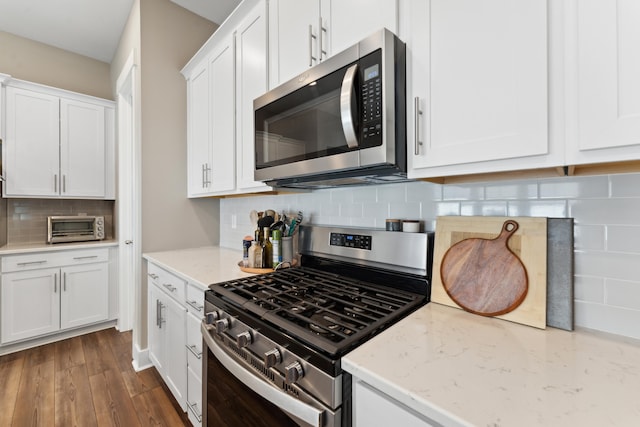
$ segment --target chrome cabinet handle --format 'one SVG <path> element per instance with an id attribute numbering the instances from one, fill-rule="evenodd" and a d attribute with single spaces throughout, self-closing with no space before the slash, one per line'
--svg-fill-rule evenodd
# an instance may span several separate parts
<path id="1" fill-rule="evenodd" d="M 322 17 L 320 17 L 319 20 L 319 61 L 321 62 L 323 59 L 323 54 L 324 56 L 325 60 L 327 56 L 327 52 L 324 50 L 323 45 L 323 32 L 326 37 L 327 31 L 327 30 L 323 25 L 322 21 Z"/>
<path id="2" fill-rule="evenodd" d="M 169 291 L 173 293 L 174 292 L 175 292 L 177 288 L 173 286 L 170 284 L 163 284 L 162 286 L 169 290 Z"/>
<path id="3" fill-rule="evenodd" d="M 203 306 L 198 304 L 197 301 L 186 301 L 186 304 L 190 306 L 194 309 L 199 312 L 202 312 L 204 307 Z"/>
<path id="4" fill-rule="evenodd" d="M 419 155 L 420 151 L 420 148 L 423 144 L 419 137 L 420 123 L 420 118 L 423 113 L 420 107 L 420 98 L 415 96 L 414 101 L 414 151 L 415 155 Z"/>
<path id="5" fill-rule="evenodd" d="M 148 273 L 148 276 L 152 278 L 153 280 L 157 280 L 159 277 L 159 276 L 153 273 Z"/>
<path id="6" fill-rule="evenodd" d="M 309 45 L 309 67 L 313 66 L 313 61 L 317 61 L 317 59 L 313 54 L 313 42 L 316 38 L 316 35 L 313 34 L 313 28 L 311 24 L 309 26 L 309 33 L 308 37 Z"/>
<path id="7" fill-rule="evenodd" d="M 63 174 L 62 177 L 62 192 L 65 193 L 66 191 L 66 174 Z"/>
<path id="8" fill-rule="evenodd" d="M 157 324 L 159 329 L 163 328 L 162 327 L 162 324 L 166 322 L 163 318 L 162 315 L 162 311 L 165 306 L 162 304 L 160 300 L 157 300 Z"/>
<path id="9" fill-rule="evenodd" d="M 54 293 L 57 293 L 57 289 L 58 275 L 57 273 L 54 273 Z"/>
<path id="10" fill-rule="evenodd" d="M 66 272 L 63 273 L 62 282 L 63 290 L 65 293 L 67 289 L 66 288 Z"/>
<path id="11" fill-rule="evenodd" d="M 126 240 L 123 242 L 127 245 L 129 245 L 133 244 L 133 241 L 132 240 Z"/>
<path id="12" fill-rule="evenodd" d="M 188 400 L 186 403 L 191 412 L 192 412 L 197 419 L 197 420 L 200 424 L 202 421 L 202 415 L 199 411 L 198 413 L 197 403 L 195 403 L 191 404 Z"/>
<path id="13" fill-rule="evenodd" d="M 356 137 L 355 127 L 353 119 L 351 107 L 355 92 L 354 87 L 356 74 L 358 67 L 357 63 L 347 69 L 341 86 L 340 97 L 340 109 L 342 126 L 346 141 L 349 148 L 354 148 L 358 147 L 358 141 Z"/>
<path id="14" fill-rule="evenodd" d="M 54 174 L 54 193 L 57 193 L 58 191 L 58 175 L 56 174 Z"/>
<path id="15" fill-rule="evenodd" d="M 205 165 L 203 162 L 202 166 L 201 179 L 203 189 L 205 186 Z"/>
<path id="16" fill-rule="evenodd" d="M 98 258 L 97 254 L 92 256 L 85 256 L 73 257 L 74 260 L 80 260 L 91 259 Z"/>
<path id="17" fill-rule="evenodd" d="M 202 351 L 199 352 L 196 350 L 197 346 L 195 345 L 188 345 L 188 344 L 184 346 L 198 359 L 201 359 L 202 357 Z"/>

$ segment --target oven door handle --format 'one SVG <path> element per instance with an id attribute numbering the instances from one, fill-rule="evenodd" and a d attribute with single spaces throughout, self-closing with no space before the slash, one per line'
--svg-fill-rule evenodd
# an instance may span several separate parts
<path id="1" fill-rule="evenodd" d="M 340 99 L 340 109 L 342 126 L 346 141 L 349 148 L 354 148 L 358 147 L 358 140 L 356 134 L 355 126 L 353 118 L 352 105 L 355 95 L 355 79 L 357 74 L 358 64 L 356 63 L 347 69 L 341 86 Z"/>
<path id="2" fill-rule="evenodd" d="M 225 352 L 213 339 L 207 326 L 203 321 L 201 326 L 201 330 L 204 341 L 220 363 L 239 380 L 261 396 L 285 411 L 314 427 L 322 427 L 322 415 L 324 411 L 313 407 L 275 388 L 249 372 L 229 356 Z"/>

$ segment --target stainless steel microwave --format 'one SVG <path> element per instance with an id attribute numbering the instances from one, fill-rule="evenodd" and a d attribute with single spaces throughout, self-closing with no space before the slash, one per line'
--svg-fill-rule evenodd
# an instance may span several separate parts
<path id="1" fill-rule="evenodd" d="M 103 216 L 48 216 L 48 243 L 78 242 L 83 241 L 103 240 L 105 237 L 105 224 Z"/>
<path id="2" fill-rule="evenodd" d="M 254 100 L 255 136 L 255 179 L 277 187 L 316 188 L 374 183 L 406 181 L 406 46 L 390 31 L 383 29 Z"/>

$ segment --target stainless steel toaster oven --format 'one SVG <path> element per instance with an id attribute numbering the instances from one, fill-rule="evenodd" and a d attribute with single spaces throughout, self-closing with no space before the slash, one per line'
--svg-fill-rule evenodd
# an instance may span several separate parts
<path id="1" fill-rule="evenodd" d="M 48 232 L 47 243 L 77 242 L 84 241 L 102 240 L 106 237 L 104 216 L 48 216 Z"/>

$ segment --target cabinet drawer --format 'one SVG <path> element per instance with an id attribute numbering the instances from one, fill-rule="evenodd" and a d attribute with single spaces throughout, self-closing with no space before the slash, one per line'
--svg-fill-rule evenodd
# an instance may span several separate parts
<path id="1" fill-rule="evenodd" d="M 2 256 L 2 273 L 9 272 L 30 270 L 43 268 L 67 266 L 91 263 L 100 262 L 107 262 L 109 258 L 108 248 L 95 249 L 76 251 L 55 251 L 34 253 L 19 255 Z"/>
<path id="2" fill-rule="evenodd" d="M 187 317 L 187 336 L 186 340 L 187 354 L 187 363 L 190 369 L 191 369 L 196 373 L 199 378 L 202 374 L 202 338 L 200 330 L 201 319 L 188 312 Z"/>
<path id="3" fill-rule="evenodd" d="M 188 369 L 187 406 L 188 417 L 194 427 L 200 427 L 202 422 L 202 385 L 200 377 L 189 367 Z"/>
<path id="4" fill-rule="evenodd" d="M 187 290 L 186 303 L 188 311 L 194 315 L 199 318 L 204 318 L 204 290 L 197 286 L 192 284 L 187 284 Z"/>
<path id="5" fill-rule="evenodd" d="M 177 301 L 180 305 L 184 306 L 186 281 L 183 280 L 171 273 L 152 263 L 148 263 L 148 275 L 152 282 Z"/>

